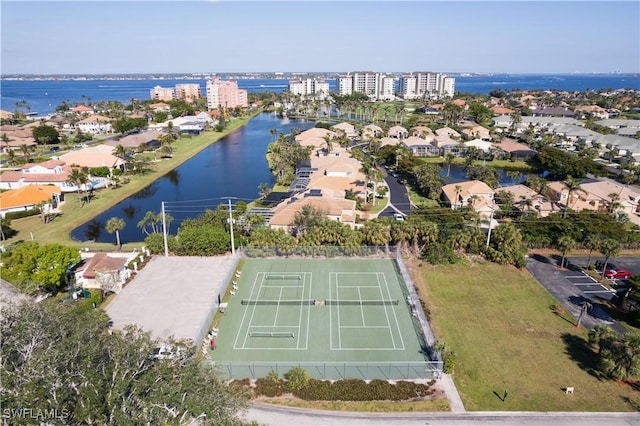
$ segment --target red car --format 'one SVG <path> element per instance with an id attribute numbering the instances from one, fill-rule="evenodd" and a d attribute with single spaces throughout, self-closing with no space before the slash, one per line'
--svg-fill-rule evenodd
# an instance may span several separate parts
<path id="1" fill-rule="evenodd" d="M 631 272 L 627 270 L 621 269 L 609 269 L 605 271 L 605 277 L 611 279 L 626 279 L 631 277 Z"/>

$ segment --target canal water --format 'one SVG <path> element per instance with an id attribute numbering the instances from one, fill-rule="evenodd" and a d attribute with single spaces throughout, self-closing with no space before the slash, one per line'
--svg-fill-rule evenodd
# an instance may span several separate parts
<path id="1" fill-rule="evenodd" d="M 315 121 L 280 118 L 271 113 L 262 113 L 237 130 L 211 145 L 172 171 L 156 180 L 152 184 L 101 214 L 91 221 L 73 230 L 70 236 L 77 241 L 115 242 L 115 236 L 105 231 L 106 222 L 113 217 L 122 218 L 125 222 L 125 227 L 120 233 L 122 243 L 143 241 L 146 236 L 137 225 L 148 211 L 160 212 L 163 200 L 171 209 L 171 214 L 174 218 L 169 230 L 174 235 L 183 220 L 201 215 L 207 208 L 214 209 L 221 203 L 228 203 L 220 197 L 235 197 L 239 200 L 249 202 L 259 197 L 259 187 L 261 183 L 274 184 L 274 179 L 269 169 L 265 156 L 268 144 L 273 140 L 270 129 L 277 129 L 276 138 L 279 133 L 289 134 L 292 128 L 309 129 L 315 125 Z"/>

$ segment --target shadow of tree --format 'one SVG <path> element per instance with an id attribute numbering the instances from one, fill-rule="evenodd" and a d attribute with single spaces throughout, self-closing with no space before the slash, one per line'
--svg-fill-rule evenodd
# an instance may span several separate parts
<path id="1" fill-rule="evenodd" d="M 534 254 L 530 256 L 533 259 L 539 262 L 546 263 L 552 263 L 549 258 L 540 254 Z"/>
<path id="2" fill-rule="evenodd" d="M 565 345 L 565 352 L 577 363 L 579 367 L 587 372 L 594 377 L 601 381 L 605 378 L 603 376 L 597 369 L 597 358 L 588 344 L 586 340 L 578 336 L 568 333 L 564 333 L 561 337 Z"/>
<path id="3" fill-rule="evenodd" d="M 638 411 L 640 411 L 640 402 L 632 400 L 631 398 L 627 397 L 622 397 L 621 399 L 627 404 L 635 410 Z"/>

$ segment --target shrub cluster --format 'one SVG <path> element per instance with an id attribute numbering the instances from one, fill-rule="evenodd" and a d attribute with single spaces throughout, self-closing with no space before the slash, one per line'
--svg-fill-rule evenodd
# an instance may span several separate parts
<path id="1" fill-rule="evenodd" d="M 6 213 L 5 218 L 9 220 L 14 220 L 22 218 L 27 217 L 38 215 L 42 212 L 39 208 L 32 208 L 32 209 L 21 211 L 10 212 Z"/>
<path id="2" fill-rule="evenodd" d="M 262 378 L 256 381 L 255 394 L 270 397 L 277 397 L 289 392 L 295 396 L 305 400 L 332 401 L 372 401 L 381 400 L 402 401 L 429 396 L 435 392 L 432 387 L 436 381 L 432 381 L 425 385 L 407 381 L 399 381 L 394 384 L 384 380 L 373 380 L 368 383 L 363 380 L 355 379 L 342 380 L 333 382 L 324 380 L 309 379 L 307 385 L 299 388 L 297 390 L 291 389 L 287 381 Z"/>

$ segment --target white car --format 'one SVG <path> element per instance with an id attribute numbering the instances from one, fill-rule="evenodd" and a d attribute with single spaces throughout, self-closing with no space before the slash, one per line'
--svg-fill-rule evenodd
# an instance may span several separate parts
<path id="1" fill-rule="evenodd" d="M 395 220 L 400 221 L 404 221 L 405 219 L 403 215 L 399 213 L 394 213 L 394 216 Z"/>
<path id="2" fill-rule="evenodd" d="M 158 347 L 154 348 L 153 352 L 149 355 L 149 359 L 157 360 L 160 359 L 172 359 L 182 354 L 181 347 L 176 350 L 170 346 L 163 345 Z"/>

